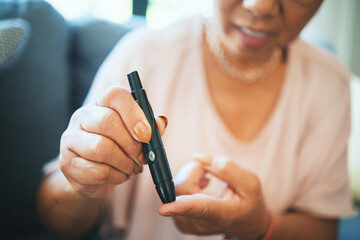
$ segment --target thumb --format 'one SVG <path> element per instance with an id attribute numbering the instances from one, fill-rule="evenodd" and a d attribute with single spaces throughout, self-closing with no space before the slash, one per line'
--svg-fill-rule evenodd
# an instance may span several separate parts
<path id="1" fill-rule="evenodd" d="M 168 123 L 168 119 L 164 116 L 158 116 L 155 118 L 158 129 L 161 136 L 163 136 L 164 133 Z"/>
<path id="2" fill-rule="evenodd" d="M 198 156 L 195 160 L 203 164 L 206 170 L 221 180 L 229 184 L 229 186 L 233 189 L 239 194 L 243 193 L 258 187 L 259 181 L 256 175 L 251 172 L 244 169 L 233 162 L 228 159 L 230 158 L 223 156 L 218 156 L 210 157 L 205 155 L 203 156 Z"/>
<path id="3" fill-rule="evenodd" d="M 205 171 L 202 165 L 197 162 L 193 161 L 192 161 L 183 166 L 179 171 L 174 179 L 176 195 L 189 195 L 193 194 L 198 193 L 200 192 L 202 188 L 201 184 L 206 181 L 205 180 Z"/>
<path id="4" fill-rule="evenodd" d="M 172 216 L 177 215 L 195 218 L 199 219 L 214 220 L 218 220 L 221 215 L 220 209 L 222 209 L 221 204 L 223 201 L 211 196 L 204 194 L 198 193 L 198 194 L 178 196 L 174 202 L 169 203 L 160 205 L 158 210 L 161 216 Z"/>

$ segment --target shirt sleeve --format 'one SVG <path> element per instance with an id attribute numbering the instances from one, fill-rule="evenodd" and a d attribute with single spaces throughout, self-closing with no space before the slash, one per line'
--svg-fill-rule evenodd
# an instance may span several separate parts
<path id="1" fill-rule="evenodd" d="M 327 96 L 320 92 L 317 97 L 321 103 L 314 103 L 317 108 L 311 110 L 316 112 L 316 117 L 306 129 L 299 151 L 299 163 L 302 167 L 298 170 L 303 177 L 298 186 L 299 190 L 292 207 L 293 208 L 308 212 L 316 216 L 332 218 L 338 218 L 352 215 L 355 213 L 352 203 L 352 199 L 347 164 L 347 147 L 350 128 L 350 99 L 349 82 L 345 81 L 338 85 L 341 87 L 333 88 Z"/>

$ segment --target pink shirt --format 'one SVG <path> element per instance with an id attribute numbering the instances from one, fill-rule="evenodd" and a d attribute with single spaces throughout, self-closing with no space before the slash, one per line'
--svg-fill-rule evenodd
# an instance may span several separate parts
<path id="1" fill-rule="evenodd" d="M 264 196 L 268 207 L 275 212 L 283 212 L 290 208 L 301 209 L 317 216 L 336 218 L 353 214 L 347 167 L 347 144 L 350 126 L 349 80 L 350 76 L 343 66 L 332 57 L 299 39 L 295 40 L 290 46 L 285 82 L 275 108 L 271 116 L 259 134 L 249 142 L 243 142 L 236 140 L 220 118 L 212 102 L 207 88 L 203 64 L 201 43 L 202 33 L 202 18 L 197 17 L 181 21 L 165 29 L 156 31 L 138 30 L 123 38 L 104 63 L 97 76 L 87 100 L 92 101 L 111 85 L 118 84 L 128 87 L 126 74 L 134 70 L 138 70 L 152 105 L 155 115 L 161 114 L 167 116 L 169 123 L 164 138 L 164 143 L 174 177 L 183 165 L 190 161 L 192 152 L 201 152 L 212 155 L 225 155 L 241 166 L 257 174 L 262 183 Z M 157 212 L 160 201 L 156 193 L 149 171 L 146 166 L 144 173 L 137 178 L 136 189 L 131 181 L 119 186 L 109 200 L 109 215 L 103 227 L 104 231 L 126 226 L 129 230 L 128 239 L 217 239 L 216 236 L 200 238 L 181 234 L 174 225 L 172 219 L 159 216 Z M 210 194 L 220 194 L 224 183 L 214 180 L 206 191 Z M 129 200 L 131 189 L 135 190 L 135 195 Z"/>

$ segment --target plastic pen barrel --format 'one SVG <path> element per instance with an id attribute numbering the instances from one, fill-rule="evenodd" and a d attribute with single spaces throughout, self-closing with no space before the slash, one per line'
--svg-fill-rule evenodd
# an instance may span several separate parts
<path id="1" fill-rule="evenodd" d="M 149 143 L 142 143 L 144 153 L 148 163 L 152 177 L 154 183 L 158 194 L 162 202 L 166 203 L 174 201 L 176 197 L 174 185 L 172 177 L 165 150 L 157 127 L 153 112 L 147 97 L 145 90 L 143 88 L 137 71 L 133 71 L 127 75 L 129 83 L 131 90 L 131 94 L 142 109 L 151 127 L 152 132 L 151 139 Z"/>

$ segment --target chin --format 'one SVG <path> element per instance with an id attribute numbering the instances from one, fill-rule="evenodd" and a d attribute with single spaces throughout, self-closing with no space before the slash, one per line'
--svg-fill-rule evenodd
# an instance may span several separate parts
<path id="1" fill-rule="evenodd" d="M 231 52 L 233 53 L 232 55 L 238 59 L 244 61 L 255 62 L 265 58 L 266 59 L 271 55 L 276 48 L 275 47 L 263 48 L 259 48 L 249 47 L 245 45 L 241 44 L 238 44 L 235 51 Z"/>

